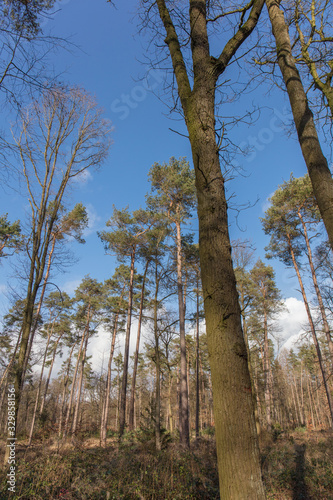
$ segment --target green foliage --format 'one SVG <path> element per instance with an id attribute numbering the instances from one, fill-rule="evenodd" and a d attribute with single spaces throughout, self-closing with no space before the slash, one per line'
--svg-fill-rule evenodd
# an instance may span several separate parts
<path id="1" fill-rule="evenodd" d="M 48 12 L 54 5 L 56 0 L 0 0 L 0 7 L 1 11 L 0 22 L 1 28 L 7 27 L 9 26 L 12 30 L 21 34 L 22 33 L 29 36 L 37 34 L 40 29 L 40 18 Z"/>
<path id="2" fill-rule="evenodd" d="M 318 224 L 321 220 L 317 204 L 313 194 L 311 182 L 308 175 L 296 179 L 291 175 L 290 181 L 284 183 L 278 188 L 270 199 L 271 205 L 265 212 L 265 217 L 261 219 L 265 233 L 271 236 L 270 245 L 266 248 L 268 258 L 276 257 L 288 266 L 292 266 L 291 249 L 292 249 L 296 258 L 301 256 L 306 249 L 303 234 L 301 228 L 301 216 L 305 219 L 307 223 Z"/>
<path id="3" fill-rule="evenodd" d="M 23 238 L 21 235 L 20 221 L 16 221 L 13 223 L 8 222 L 8 214 L 0 216 L 0 258 L 8 256 L 8 249 L 13 253 L 21 249 L 23 242 Z"/>
<path id="4" fill-rule="evenodd" d="M 163 163 L 164 164 L 155 163 L 149 171 L 149 179 L 151 183 L 153 192 L 157 192 L 155 196 L 151 195 L 147 196 L 147 204 L 152 211 L 163 214 L 168 218 L 174 221 L 181 222 L 185 222 L 187 218 L 191 217 L 191 214 L 196 205 L 196 200 L 195 179 L 194 172 L 185 158 L 177 159 L 173 157 L 169 159 L 169 164 Z"/>

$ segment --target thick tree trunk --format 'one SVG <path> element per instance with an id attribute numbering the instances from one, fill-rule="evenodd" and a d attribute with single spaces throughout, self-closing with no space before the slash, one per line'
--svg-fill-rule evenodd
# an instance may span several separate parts
<path id="1" fill-rule="evenodd" d="M 241 324 L 241 314 L 232 264 L 224 181 L 221 171 L 215 133 L 215 105 L 214 100 L 217 81 L 237 49 L 255 27 L 262 8 L 262 2 L 254 0 L 249 18 L 227 43 L 217 60 L 210 55 L 207 27 L 206 0 L 190 0 L 190 30 L 193 67 L 193 91 L 187 72 L 176 30 L 164 0 L 157 0 L 157 6 L 167 34 L 166 41 L 171 57 L 179 95 L 189 135 L 195 172 L 198 204 L 200 259 L 208 346 L 212 376 L 216 438 L 220 487 L 220 493 L 222 500 L 260 500 L 265 498 L 261 474 L 259 452 L 247 355 Z"/>
<path id="2" fill-rule="evenodd" d="M 320 212 L 324 222 L 328 235 L 331 247 L 333 250 L 333 180 L 328 165 L 327 161 L 322 152 L 314 122 L 312 113 L 309 107 L 306 94 L 292 54 L 290 39 L 287 25 L 284 18 L 283 11 L 280 9 L 278 0 L 266 0 L 266 3 L 276 43 L 278 62 L 286 87 L 295 123 L 299 141 L 311 181 Z"/>
<path id="3" fill-rule="evenodd" d="M 127 389 L 128 367 L 129 356 L 130 334 L 131 326 L 132 308 L 133 296 L 134 274 L 135 252 L 135 246 L 132 250 L 131 261 L 130 281 L 129 288 L 129 298 L 128 303 L 127 322 L 125 342 L 124 360 L 123 369 L 122 385 L 121 390 L 120 400 L 119 421 L 119 437 L 121 438 L 124 432 L 125 427 L 126 413 L 126 399 Z"/>
<path id="4" fill-rule="evenodd" d="M 260 499 L 265 497 L 261 478 L 256 426 L 247 354 L 241 323 L 241 313 L 238 301 L 235 276 L 232 265 L 230 240 L 228 232 L 227 206 L 224 187 L 224 181 L 220 168 L 218 150 L 215 140 L 214 101 L 211 91 L 214 87 L 214 82 L 208 82 L 204 94 L 196 99 L 194 115 L 188 122 L 193 159 L 195 168 L 198 203 L 200 258 L 209 354 L 212 378 L 215 422 L 221 493 L 226 500 L 243 498 L 252 499 Z M 195 114 L 205 118 L 203 123 L 196 118 Z"/>

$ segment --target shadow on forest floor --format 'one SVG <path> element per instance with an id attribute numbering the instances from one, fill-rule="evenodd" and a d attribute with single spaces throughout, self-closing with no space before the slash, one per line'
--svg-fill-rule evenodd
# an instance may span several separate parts
<path id="1" fill-rule="evenodd" d="M 333 500 L 333 435 L 331 431 L 308 432 L 304 429 L 299 429 L 287 435 L 282 435 L 274 442 L 269 442 L 262 446 L 263 475 L 266 489 L 267 499 L 272 500 Z"/>
<path id="2" fill-rule="evenodd" d="M 191 451 L 183 451 L 177 443 L 169 442 L 161 452 L 155 452 L 153 441 L 139 442 L 134 435 L 120 446 L 110 439 L 106 448 L 100 448 L 98 439 L 86 439 L 60 448 L 50 441 L 37 444 L 28 449 L 23 443 L 18 443 L 17 449 L 16 494 L 8 496 L 6 470 L 0 470 L 0 500 L 57 500 L 95 500 L 104 499 L 145 500 L 200 499 L 219 500 L 218 479 L 214 438 L 201 438 L 192 442 Z M 265 437 L 265 442 L 261 442 L 263 473 L 267 500 L 333 500 L 333 435 L 331 431 L 319 432 L 307 432 L 300 430 L 287 435 L 281 434 L 274 443 L 271 437 Z"/>

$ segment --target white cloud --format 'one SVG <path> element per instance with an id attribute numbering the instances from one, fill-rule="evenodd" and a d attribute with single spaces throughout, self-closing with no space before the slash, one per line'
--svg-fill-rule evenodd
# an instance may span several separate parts
<path id="1" fill-rule="evenodd" d="M 308 320 L 304 302 L 294 297 L 290 297 L 284 300 L 284 302 L 286 307 L 279 315 L 276 321 L 279 327 L 281 340 L 283 345 L 280 350 L 287 348 L 289 349 L 293 347 L 294 343 L 298 341 L 300 337 L 304 332 L 304 326 L 306 327 Z"/>
<path id="2" fill-rule="evenodd" d="M 93 180 L 93 177 L 91 173 L 88 169 L 86 169 L 74 177 L 73 178 L 73 182 L 75 182 L 77 184 L 82 185 L 86 184 L 90 181 Z"/>
<path id="3" fill-rule="evenodd" d="M 96 210 L 92 204 L 87 204 L 86 209 L 88 217 L 89 223 L 88 221 L 88 226 L 83 232 L 83 236 L 86 237 L 88 236 L 96 230 L 96 226 L 97 226 L 101 219 L 100 215 L 99 217 Z"/>
<path id="4" fill-rule="evenodd" d="M 263 203 L 262 201 L 261 208 L 263 213 L 265 213 L 267 209 L 271 206 L 271 202 L 268 200 L 273 196 L 274 192 L 271 192 L 267 197 Z"/>
<path id="5" fill-rule="evenodd" d="M 65 282 L 65 284 L 61 287 L 62 291 L 66 292 L 67 294 L 72 295 L 76 289 L 80 284 L 82 280 L 80 279 L 75 279 L 77 280 L 73 280 Z"/>

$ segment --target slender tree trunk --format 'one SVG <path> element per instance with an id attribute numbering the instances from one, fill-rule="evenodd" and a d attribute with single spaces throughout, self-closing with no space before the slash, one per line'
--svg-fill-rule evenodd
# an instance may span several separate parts
<path id="1" fill-rule="evenodd" d="M 48 349 L 50 341 L 53 331 L 55 320 L 56 319 L 54 319 L 47 338 L 47 342 L 43 359 L 39 380 L 36 397 L 34 409 L 33 414 L 30 431 L 28 443 L 28 446 L 32 445 L 31 444 L 33 433 L 35 422 L 37 412 L 38 408 L 39 399 L 41 388 L 43 377 L 44 370 L 47 354 Z"/>
<path id="2" fill-rule="evenodd" d="M 118 325 L 118 320 L 120 311 L 119 308 L 115 316 L 111 346 L 109 359 L 108 364 L 108 370 L 106 383 L 104 403 L 103 407 L 101 423 L 101 438 L 102 446 L 106 447 L 107 429 L 107 425 L 109 409 L 110 394 L 111 386 L 111 369 L 114 352 L 117 331 Z M 119 307 L 122 300 L 123 296 L 121 295 L 119 303 Z"/>
<path id="3" fill-rule="evenodd" d="M 195 435 L 197 439 L 199 436 L 199 425 L 200 403 L 200 383 L 199 360 L 199 354 L 200 350 L 199 339 L 199 277 L 198 272 L 197 277 L 196 303 L 196 396 L 195 419 Z"/>
<path id="4" fill-rule="evenodd" d="M 124 357 L 123 372 L 121 392 L 120 399 L 119 422 L 119 437 L 121 438 L 124 432 L 125 427 L 126 413 L 126 401 L 127 387 L 128 369 L 129 351 L 130 339 L 131 323 L 132 311 L 134 276 L 135 250 L 135 246 L 133 246 L 131 258 L 131 268 L 130 275 L 129 294 L 128 307 L 126 332 Z"/>
<path id="5" fill-rule="evenodd" d="M 77 374 L 79 367 L 81 355 L 84 344 L 86 332 L 86 330 L 85 330 L 82 336 L 81 343 L 79 348 L 77 360 L 73 376 L 69 400 L 66 415 L 65 426 L 63 435 L 65 438 L 68 432 L 69 421 L 72 408 L 73 401 L 75 388 L 76 388 L 76 382 Z"/>
<path id="6" fill-rule="evenodd" d="M 69 355 L 66 375 L 64 378 L 64 384 L 61 402 L 59 416 L 59 432 L 58 434 L 60 439 L 62 431 L 63 413 L 65 402 L 67 386 L 68 385 L 70 369 L 71 360 L 74 349 L 77 344 L 76 342 L 75 342 L 72 347 Z"/>
<path id="7" fill-rule="evenodd" d="M 155 444 L 157 451 L 161 450 L 161 395 L 160 372 L 160 357 L 159 342 L 158 319 L 158 300 L 159 284 L 160 282 L 158 274 L 158 258 L 156 255 L 155 264 L 155 285 L 154 308 L 154 326 L 155 348 L 155 376 L 156 380 L 155 387 Z"/>
<path id="8" fill-rule="evenodd" d="M 278 62 L 286 87 L 303 156 L 306 164 L 320 212 L 324 222 L 328 235 L 331 247 L 333 250 L 333 182 L 327 161 L 322 151 L 315 126 L 312 113 L 309 107 L 307 97 L 298 71 L 293 57 L 288 29 L 283 13 L 277 0 L 266 0 L 266 3 L 276 43 Z"/>
<path id="9" fill-rule="evenodd" d="M 310 389 L 309 377 L 307 377 L 307 384 L 308 394 L 309 402 L 311 417 L 312 425 L 314 430 L 316 430 L 316 426 L 314 416 L 313 410 L 312 397 Z"/>
<path id="10" fill-rule="evenodd" d="M 52 358 L 48 373 L 47 379 L 45 384 L 45 388 L 43 394 L 40 407 L 39 414 L 42 415 L 48 390 L 49 385 L 53 368 L 55 359 L 57 352 L 57 348 L 61 339 L 63 335 L 63 334 L 64 333 L 60 334 L 54 346 Z"/>
<path id="11" fill-rule="evenodd" d="M 177 286 L 178 296 L 179 318 L 180 344 L 180 393 L 179 391 L 180 399 L 180 409 L 179 413 L 180 417 L 180 441 L 185 447 L 189 447 L 190 443 L 189 430 L 189 419 L 188 396 L 187 369 L 186 352 L 185 321 L 185 312 L 182 277 L 182 258 L 181 235 L 180 223 L 177 220 L 176 224 L 177 238 L 176 236 L 177 253 Z"/>
<path id="12" fill-rule="evenodd" d="M 307 230 L 306 224 L 301 214 L 300 210 L 298 210 L 298 215 L 301 221 L 303 229 L 305 241 L 306 241 L 307 253 L 308 258 L 313 282 L 317 298 L 322 319 L 328 347 L 330 356 L 331 366 L 332 371 L 333 369 L 333 345 L 330 328 L 328 322 L 324 305 L 322 297 L 318 283 L 313 261 L 311 248 Z"/>
<path id="13" fill-rule="evenodd" d="M 136 379 L 138 362 L 140 341 L 142 320 L 144 300 L 145 288 L 146 277 L 148 270 L 150 260 L 147 260 L 143 277 L 140 305 L 138 322 L 138 326 L 136 347 L 134 360 L 134 364 L 132 378 L 131 395 L 130 399 L 129 418 L 129 431 L 133 430 L 134 424 L 134 413 L 135 397 Z"/>
<path id="14" fill-rule="evenodd" d="M 295 256 L 290 241 L 289 242 L 289 246 L 292 259 L 293 263 L 298 279 L 301 290 L 302 295 L 307 314 L 311 332 L 313 340 L 316 350 L 323 381 L 327 398 L 331 422 L 331 427 L 333 427 L 333 407 L 331 399 L 330 391 L 327 382 L 327 378 L 320 347 L 310 309 L 307 299 L 304 287 Z"/>
<path id="15" fill-rule="evenodd" d="M 271 373 L 269 356 L 268 333 L 267 312 L 265 308 L 264 313 L 264 363 L 265 385 L 264 395 L 265 397 L 266 415 L 267 427 L 270 432 L 272 426 L 271 417 Z"/>
<path id="16" fill-rule="evenodd" d="M 54 252 L 56 240 L 55 236 L 53 236 L 52 243 L 48 258 L 45 275 L 44 277 L 42 289 L 39 300 L 35 316 L 35 321 L 32 327 L 28 346 L 24 362 L 22 378 L 24 380 L 29 360 L 32 348 L 34 337 L 37 329 L 39 316 L 43 302 L 46 289 L 47 282 L 49 277 L 52 261 L 52 257 Z"/>
<path id="17" fill-rule="evenodd" d="M 82 387 L 84 375 L 84 369 L 86 357 L 86 353 L 88 344 L 89 336 L 90 314 L 90 308 L 88 308 L 87 322 L 86 329 L 86 336 L 84 346 L 82 353 L 81 362 L 80 377 L 78 385 L 77 395 L 77 399 L 75 409 L 72 428 L 71 433 L 73 437 L 76 433 L 78 421 L 79 411 L 81 399 Z"/>

